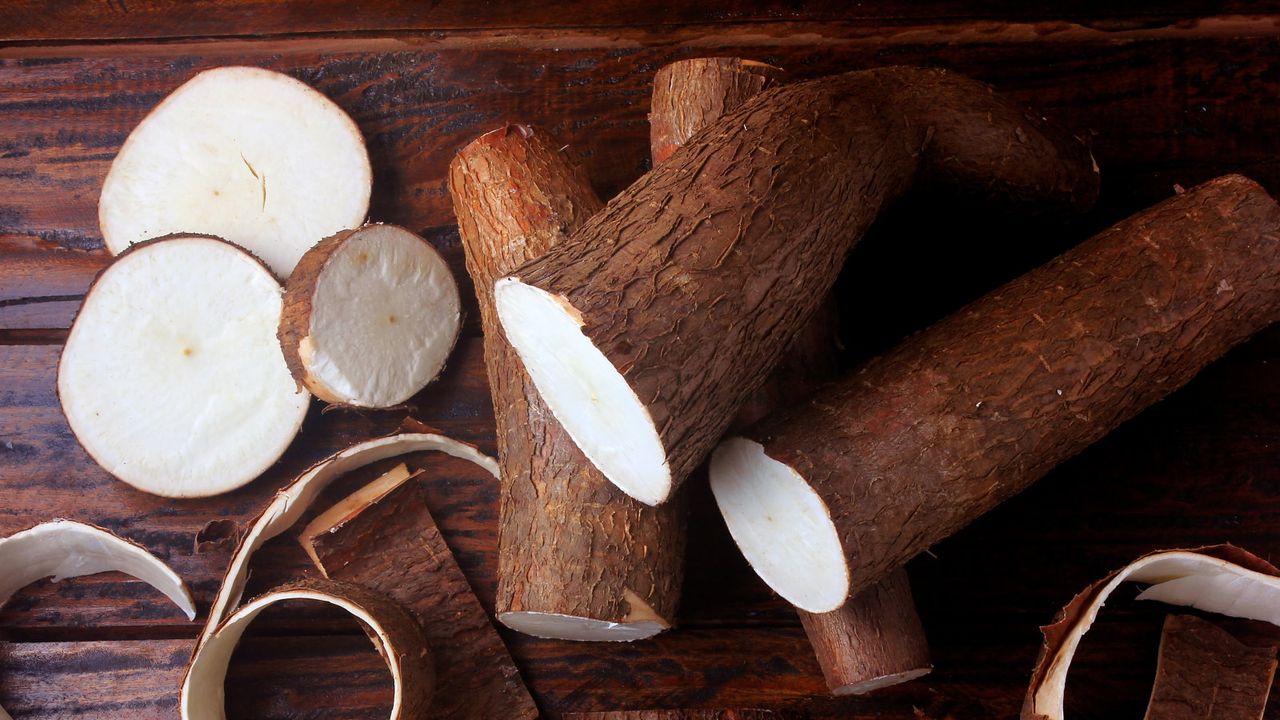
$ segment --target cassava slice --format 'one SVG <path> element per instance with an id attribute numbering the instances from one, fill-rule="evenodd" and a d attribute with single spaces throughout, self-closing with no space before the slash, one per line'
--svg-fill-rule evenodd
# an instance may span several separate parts
<path id="1" fill-rule="evenodd" d="M 1280 578 L 1275 567 L 1251 553 L 1229 544 L 1195 549 L 1164 550 L 1146 555 L 1088 587 L 1059 612 L 1054 623 L 1043 628 L 1044 642 L 1021 713 L 1022 720 L 1063 720 L 1065 687 L 1069 668 L 1077 646 L 1096 618 L 1098 612 L 1115 589 L 1125 581 L 1151 584 L 1138 597 L 1230 616 L 1280 624 Z"/>
<path id="2" fill-rule="evenodd" d="M 544 133 L 515 124 L 484 135 L 463 149 L 451 164 L 449 181 L 468 267 L 475 284 L 485 335 L 486 363 L 497 422 L 497 441 L 503 470 L 499 538 L 499 582 L 495 609 L 500 623 L 536 636 L 576 640 L 634 640 L 651 636 L 671 626 L 679 597 L 684 549 L 683 509 L 679 500 L 660 508 L 649 508 L 616 489 L 590 464 L 546 407 L 499 328 L 493 306 L 493 281 L 521 264 L 548 251 L 602 206 L 583 175 Z"/>
<path id="3" fill-rule="evenodd" d="M 461 322 L 459 292 L 446 262 L 428 241 L 396 225 L 374 224 L 338 233 L 317 244 L 302 257 L 287 282 L 279 336 L 285 359 L 295 379 L 325 402 L 363 407 L 384 408 L 405 402 L 439 375 L 456 340 Z"/>
<path id="4" fill-rule="evenodd" d="M 436 690 L 429 716 L 436 720 L 535 720 L 538 710 L 510 656 L 437 527 L 428 505 L 425 485 L 403 463 L 322 514 L 324 520 L 310 523 L 299 538 L 304 548 L 327 578 L 352 583 L 380 592 L 404 607 L 416 618 L 436 662 Z"/>
<path id="5" fill-rule="evenodd" d="M 365 222 L 371 191 L 371 167 L 360 131 L 343 110 L 323 95 L 290 76 L 254 67 L 222 67 L 201 72 L 169 95 L 129 135 L 108 172 L 99 201 L 99 222 L 106 246 L 113 255 L 142 240 L 179 232 L 212 233 L 246 248 L 263 259 L 279 277 L 287 277 L 303 253 L 322 238 Z"/>
<path id="6" fill-rule="evenodd" d="M 254 479 L 277 460 L 300 429 L 311 396 L 294 385 L 274 336 L 281 317 L 281 287 L 266 267 L 242 249 L 212 236 L 176 235 L 136 245 L 108 266 L 89 289 L 63 349 L 58 372 L 58 393 L 67 422 L 85 450 L 109 473 L 141 490 L 168 497 L 203 497 L 232 490 Z"/>
<path id="7" fill-rule="evenodd" d="M 888 67 L 770 89 L 696 134 L 681 150 L 628 188 L 561 245 L 497 282 L 496 309 L 504 330 L 550 410 L 591 461 L 623 491 L 647 504 L 660 504 L 710 452 L 747 396 L 758 386 L 830 290 L 845 256 L 884 207 L 922 178 L 1006 201 L 1075 205 L 1092 203 L 1098 183 L 1089 154 L 1077 140 L 1061 137 L 986 86 L 944 71 Z"/>
<path id="8" fill-rule="evenodd" d="M 309 580 L 278 587 L 247 603 L 227 618 L 207 640 L 193 658 L 184 687 L 181 710 L 184 720 L 225 720 L 224 689 L 225 678 L 234 649 L 247 628 L 262 611 L 279 602 L 300 600 L 324 602 L 344 610 L 359 620 L 389 669 L 393 683 L 393 700 L 389 719 L 394 720 L 415 720 L 428 717 L 435 683 L 434 663 L 421 629 L 407 611 L 384 595 L 359 586 L 327 580 Z"/>
<path id="9" fill-rule="evenodd" d="M 1207 717 L 1222 720 L 1259 720 L 1263 718 L 1277 663 L 1277 647 L 1251 647 L 1242 643 L 1225 630 L 1210 622 L 1195 616 L 1170 614 L 1165 620 L 1160 647 L 1155 680 L 1144 720 L 1202 720 Z"/>
<path id="10" fill-rule="evenodd" d="M 920 677 L 932 669 L 923 627 L 916 612 L 906 569 L 899 569 L 875 586 L 866 589 L 837 610 L 820 614 L 797 610 L 830 690 L 836 695 L 861 694 Z M 702 127 L 713 122 L 768 87 L 786 79 L 783 70 L 758 62 L 736 58 L 698 58 L 671 63 L 657 72 L 650 114 L 652 162 L 657 166 Z M 838 375 L 838 312 L 833 298 L 829 297 L 807 321 L 778 365 L 739 410 L 732 426 L 742 429 L 776 409 L 804 399 L 816 385 Z"/>
<path id="11" fill-rule="evenodd" d="M 1256 182 L 1228 175 L 1161 203 L 1118 224 L 1050 262 L 982 298 L 787 411 L 768 418 L 741 437 L 729 438 L 716 450 L 711 463 L 711 487 L 734 538 L 759 575 L 790 602 L 810 611 L 827 611 L 1025 487 L 1126 420 L 1185 384 L 1202 368 L 1280 316 L 1280 208 Z"/>

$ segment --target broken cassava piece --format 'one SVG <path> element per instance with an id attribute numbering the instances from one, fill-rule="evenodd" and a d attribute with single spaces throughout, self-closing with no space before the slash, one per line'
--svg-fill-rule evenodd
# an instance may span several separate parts
<path id="1" fill-rule="evenodd" d="M 1242 643 L 1225 630 L 1206 620 L 1191 615 L 1168 615 L 1164 624 L 1155 681 L 1144 720 L 1201 720 L 1205 718 L 1217 718 L 1221 720 L 1262 720 L 1277 664 L 1277 647 L 1251 647 Z"/>
<path id="2" fill-rule="evenodd" d="M 1146 555 L 1088 587 L 1059 612 L 1053 624 L 1043 627 L 1044 641 L 1021 712 L 1021 720 L 1064 720 L 1064 698 L 1067 675 L 1077 646 L 1111 593 L 1122 583 L 1128 581 L 1152 584 L 1136 599 L 1158 601 L 1230 616 L 1262 621 L 1280 626 L 1280 578 L 1275 567 L 1250 553 L 1229 544 L 1196 549 L 1160 551 Z"/>
<path id="3" fill-rule="evenodd" d="M 419 472 L 411 475 L 403 464 L 333 507 L 334 514 L 327 512 L 305 528 L 299 540 L 326 577 L 366 587 L 384 594 L 407 609 L 419 622 L 436 663 L 436 691 L 429 717 L 445 720 L 485 720 L 492 718 L 531 720 L 539 714 L 510 656 L 436 526 L 427 503 Z"/>
<path id="4" fill-rule="evenodd" d="M 1256 182 L 1230 175 L 1208 183 L 1129 218 L 911 338 L 839 382 L 822 388 L 806 403 L 763 421 L 742 437 L 728 439 L 716 450 L 711 463 L 711 486 L 732 535 L 758 574 L 783 597 L 809 611 L 828 611 L 1022 489 L 1129 418 L 1186 383 L 1207 364 L 1280 317 L 1280 208 Z"/>
<path id="5" fill-rule="evenodd" d="M 318 243 L 302 257 L 287 282 L 279 334 L 283 356 L 294 378 L 325 402 L 361 407 L 384 408 L 404 403 L 439 375 L 456 341 L 461 323 L 459 290 L 446 263 L 430 242 L 396 225 L 373 224 L 352 230 L 345 230 Z"/>
<path id="6" fill-rule="evenodd" d="M 989 87 L 946 71 L 887 67 L 771 89 L 695 134 L 690 142 L 623 192 L 561 245 L 497 282 L 494 301 L 504 330 L 549 408 L 588 458 L 618 487 L 646 504 L 660 504 L 710 452 L 747 396 L 759 385 L 830 290 L 846 255 L 885 206 L 922 179 L 1002 200 L 1064 205 L 1091 204 L 1098 188 L 1095 170 L 1083 144 L 1052 133 L 1039 119 L 995 95 Z"/>
<path id="7" fill-rule="evenodd" d="M 496 618 L 506 626 L 536 636 L 576 640 L 634 640 L 648 637 L 671 627 L 679 598 L 684 548 L 683 507 L 679 500 L 660 508 L 650 508 L 620 492 L 591 465 L 548 410 L 498 326 L 492 296 L 493 281 L 523 263 L 548 251 L 601 207 L 587 180 L 546 135 L 529 127 L 513 125 L 486 134 L 465 147 L 451 163 L 449 183 L 469 271 L 475 283 L 484 331 L 486 364 L 497 424 L 497 441 L 502 469 Z"/>
<path id="8" fill-rule="evenodd" d="M 252 67 L 222 67 L 201 72 L 169 95 L 132 131 L 111 165 L 99 201 L 99 222 L 107 250 L 116 255 L 134 243 L 172 233 L 209 233 L 228 239 L 261 257 L 279 277 L 287 277 L 303 253 L 322 238 L 364 223 L 370 199 L 372 172 L 363 139 L 355 123 L 327 97 L 288 75 Z"/>
<path id="9" fill-rule="evenodd" d="M 916 612 L 906 569 L 900 569 L 877 585 L 866 589 L 839 609 L 820 615 L 797 610 L 830 690 L 837 695 L 860 694 L 920 677 L 932 669 L 923 627 Z M 762 63 L 736 58 L 698 58 L 671 63 L 657 72 L 650 113 L 652 162 L 656 167 L 698 130 L 736 108 L 761 91 L 785 79 L 784 71 Z M 801 400 L 819 383 L 832 379 L 838 374 L 838 313 L 831 297 L 810 318 L 785 353 L 782 361 L 740 407 L 734 426 L 746 426 L 774 410 Z"/>
<path id="10" fill-rule="evenodd" d="M 54 581 L 111 571 L 126 573 L 147 583 L 167 596 L 192 620 L 196 614 L 195 604 L 187 586 L 171 568 L 140 545 L 121 538 L 102 528 L 70 520 L 53 520 L 13 534 L 0 540 L 0 607 L 25 586 L 50 576 Z M 0 720 L 13 720 L 9 714 L 0 707 Z"/>
<path id="11" fill-rule="evenodd" d="M 433 716 L 432 698 L 435 687 L 434 660 L 421 629 L 405 609 L 382 594 L 354 585 L 326 580 L 308 580 L 277 587 L 250 601 L 230 615 L 208 640 L 200 663 L 191 667 L 191 696 L 184 699 L 183 716 L 186 720 L 224 720 L 224 679 L 235 648 L 247 628 L 262 611 L 279 602 L 305 600 L 323 602 L 344 610 L 357 619 L 385 662 L 392 678 L 393 698 L 389 720 L 417 720 Z"/>
<path id="12" fill-rule="evenodd" d="M 297 388 L 286 367 L 275 336 L 282 310 L 281 287 L 266 267 L 244 250 L 215 237 L 177 234 L 136 245 L 115 259 L 94 281 L 71 328 L 59 362 L 57 388 L 63 412 L 74 435 L 94 461 L 117 478 L 145 492 L 172 497 L 202 497 L 230 491 L 254 479 L 278 459 L 297 434 L 310 403 L 310 394 Z"/>

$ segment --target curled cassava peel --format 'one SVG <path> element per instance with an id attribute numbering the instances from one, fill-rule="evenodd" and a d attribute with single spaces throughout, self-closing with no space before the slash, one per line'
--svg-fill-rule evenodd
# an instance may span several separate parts
<path id="1" fill-rule="evenodd" d="M 328 485 L 342 475 L 378 461 L 414 452 L 435 451 L 472 462 L 499 477 L 497 462 L 470 445 L 426 431 L 400 433 L 359 443 L 337 453 L 312 466 L 277 494 L 255 521 L 234 552 L 225 577 L 212 605 L 208 620 L 200 635 L 181 690 L 181 712 L 184 720 L 194 720 L 205 717 L 223 718 L 220 702 L 214 715 L 201 715 L 203 706 L 208 704 L 210 682 L 217 681 L 220 698 L 221 675 L 213 676 L 195 670 L 209 660 L 203 657 L 212 650 L 213 639 L 239 603 L 247 580 L 250 558 L 261 546 L 293 525 Z M 410 422 L 411 429 L 426 428 Z"/>
<path id="2" fill-rule="evenodd" d="M 0 606 L 7 602 L 18 590 L 44 577 L 52 577 L 55 581 L 110 571 L 123 572 L 146 582 L 170 598 L 190 619 L 194 619 L 196 612 L 194 601 L 184 582 L 172 569 L 140 545 L 121 538 L 102 528 L 75 521 L 61 519 L 40 524 L 0 540 Z M 7 713 L 0 707 L 0 720 L 12 720 Z"/>
<path id="3" fill-rule="evenodd" d="M 1110 594 L 1123 582 L 1130 581 L 1152 584 L 1137 597 L 1141 600 L 1154 600 L 1230 616 L 1258 620 L 1280 625 L 1280 570 L 1254 555 L 1231 545 L 1216 545 L 1197 549 L 1160 551 L 1146 555 L 1094 584 L 1078 595 L 1061 611 L 1053 624 L 1042 628 L 1045 640 L 1021 714 L 1022 720 L 1063 720 L 1066 679 L 1076 648 Z"/>
<path id="4" fill-rule="evenodd" d="M 405 610 L 385 596 L 355 585 L 326 580 L 312 580 L 278 587 L 247 603 L 232 614 L 200 648 L 189 669 L 182 700 L 182 717 L 186 720 L 224 720 L 223 685 L 232 654 L 248 625 L 266 608 L 278 602 L 290 600 L 308 600 L 328 603 L 344 610 L 360 620 L 392 675 L 394 695 L 390 718 L 394 720 L 426 717 L 434 687 L 434 668 L 421 629 Z"/>

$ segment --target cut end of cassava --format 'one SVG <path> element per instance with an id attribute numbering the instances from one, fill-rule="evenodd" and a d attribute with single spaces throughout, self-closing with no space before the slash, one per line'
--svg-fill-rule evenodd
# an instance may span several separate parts
<path id="1" fill-rule="evenodd" d="M 932 667 L 925 667 L 903 672 L 889 674 L 864 681 L 830 689 L 833 696 L 857 696 L 867 694 L 882 689 L 917 679 L 931 673 Z"/>
<path id="2" fill-rule="evenodd" d="M 767 456 L 759 443 L 742 438 L 729 438 L 713 452 L 710 464 L 710 483 L 717 505 L 735 542 L 758 575 L 776 592 L 793 605 L 811 613 L 830 613 L 843 605 L 849 593 L 850 574 L 836 529 L 826 506 L 818 495 L 793 468 Z"/>
<path id="3" fill-rule="evenodd" d="M 669 497 L 673 482 L 663 446 L 648 409 L 611 362 L 581 330 L 581 317 L 566 300 L 512 278 L 504 278 L 495 284 L 495 306 L 504 331 L 545 402 L 570 437 L 603 475 L 626 494 L 648 505 L 659 505 Z"/>
<path id="4" fill-rule="evenodd" d="M 457 286 L 445 260 L 428 241 L 398 226 L 376 224 L 341 233 L 318 244 L 305 255 L 289 279 L 279 335 L 284 355 L 295 378 L 325 402 L 380 409 L 404 403 L 440 374 L 455 343 L 461 323 L 461 305 Z"/>
<path id="5" fill-rule="evenodd" d="M 611 622 L 592 618 L 541 612 L 518 611 L 498 614 L 498 620 L 506 626 L 519 632 L 539 638 L 580 641 L 628 642 L 650 638 L 668 629 L 671 625 L 654 620 L 640 620 L 632 622 Z"/>
<path id="6" fill-rule="evenodd" d="M 173 92 L 134 129 L 116 157 L 105 180 L 99 204 L 99 222 L 107 248 L 115 255 L 142 240 L 177 232 L 212 233 L 255 252 L 281 277 L 287 277 L 304 252 L 322 238 L 364 222 L 371 193 L 371 167 L 361 133 L 350 117 L 325 96 L 292 77 L 260 68 L 224 67 L 202 72 Z"/>
<path id="7" fill-rule="evenodd" d="M 268 269 L 242 249 L 208 236 L 178 235 L 139 245 L 121 256 L 102 273 L 88 292 L 64 347 L 58 371 L 58 391 L 63 411 L 75 436 L 95 461 L 115 477 L 145 492 L 172 497 L 203 497 L 232 490 L 254 479 L 278 459 L 300 429 L 310 397 L 297 389 L 283 361 L 275 335 L 281 312 L 281 288 Z"/>

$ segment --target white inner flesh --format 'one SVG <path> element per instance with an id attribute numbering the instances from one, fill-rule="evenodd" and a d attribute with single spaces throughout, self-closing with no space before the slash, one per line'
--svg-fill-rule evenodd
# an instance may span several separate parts
<path id="1" fill-rule="evenodd" d="M 434 248 L 412 233 L 395 226 L 373 225 L 354 233 L 335 251 L 320 274 L 313 300 L 309 345 L 301 355 L 316 394 L 329 401 L 367 407 L 385 407 L 405 402 L 440 373 L 456 338 L 460 323 L 460 301 L 457 286 L 444 260 Z"/>
<path id="2" fill-rule="evenodd" d="M 1032 711 L 1052 720 L 1062 720 L 1065 715 L 1064 705 L 1065 685 L 1071 661 L 1082 637 L 1089 629 L 1110 594 L 1125 580 L 1153 584 L 1137 597 L 1190 607 L 1225 615 L 1263 621 L 1280 626 L 1280 578 L 1252 571 L 1220 559 L 1188 551 L 1171 551 L 1144 556 L 1120 571 L 1100 590 L 1059 647 L 1041 684 L 1034 692 Z"/>
<path id="3" fill-rule="evenodd" d="M 622 375 L 582 332 L 580 319 L 564 299 L 507 277 L 495 285 L 495 304 L 504 332 L 521 359 L 537 389 L 555 417 L 586 456 L 612 483 L 634 499 L 652 506 L 662 502 L 670 495 L 672 480 L 664 448 L 647 409 Z"/>
<path id="4" fill-rule="evenodd" d="M 361 225 L 367 214 L 371 188 L 371 167 L 360 132 L 350 118 L 328 98 L 289 76 L 258 68 L 226 67 L 202 72 L 173 92 L 134 129 L 115 159 L 105 181 L 99 203 L 99 221 L 107 248 L 116 255 L 138 241 L 176 232 L 206 233 L 219 236 L 253 251 L 281 277 L 287 276 L 304 252 L 320 240 L 340 230 Z"/>
<path id="5" fill-rule="evenodd" d="M 396 648 L 388 634 L 364 608 L 342 597 L 309 590 L 293 590 L 268 594 L 254 600 L 233 614 L 193 658 L 183 687 L 191 690 L 183 694 L 181 711 L 184 720 L 225 720 L 224 688 L 226 675 L 232 655 L 241 637 L 252 621 L 270 605 L 286 600 L 312 600 L 325 602 L 343 609 L 361 621 L 374 632 L 374 643 L 392 675 L 394 696 L 390 718 L 398 718 L 403 694 L 400 662 L 416 657 L 411 648 Z"/>
<path id="6" fill-rule="evenodd" d="M 143 491 L 170 497 L 200 497 L 229 491 L 254 479 L 279 458 L 300 427 L 309 403 L 309 394 L 298 392 L 285 364 L 276 336 L 282 306 L 281 287 L 266 269 L 244 252 L 226 243 L 207 238 L 179 237 L 143 247 L 112 264 L 94 285 L 72 327 L 59 364 L 58 393 L 69 424 L 86 451 L 109 473 Z"/>
<path id="7" fill-rule="evenodd" d="M 910 681 L 921 677 L 931 672 L 931 668 L 920 668 L 912 670 L 890 674 L 865 681 L 840 687 L 832 690 L 832 694 L 836 696 L 849 696 L 866 694 L 881 689 Z"/>
<path id="8" fill-rule="evenodd" d="M 795 606 L 812 613 L 830 612 L 842 606 L 849 592 L 850 575 L 838 535 L 825 504 L 802 477 L 790 467 L 767 456 L 759 443 L 742 438 L 731 438 L 721 443 L 713 453 L 710 465 L 711 487 L 720 511 L 733 538 L 757 574 L 776 592 Z"/>
<path id="9" fill-rule="evenodd" d="M 626 642 L 648 638 L 667 630 L 670 626 L 653 620 L 644 620 L 633 622 L 612 622 L 590 618 L 552 613 L 522 611 L 502 613 L 497 617 L 505 626 L 526 634 L 542 638 L 578 641 L 617 641 Z"/>

